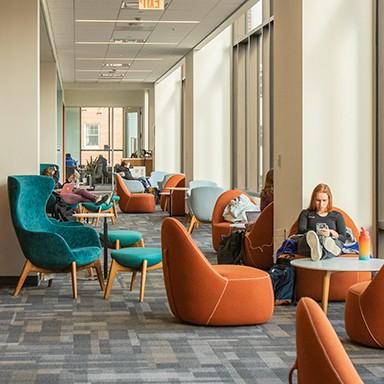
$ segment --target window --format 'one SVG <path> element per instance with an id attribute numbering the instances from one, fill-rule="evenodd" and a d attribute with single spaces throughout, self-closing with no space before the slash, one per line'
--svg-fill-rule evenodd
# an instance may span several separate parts
<path id="1" fill-rule="evenodd" d="M 100 124 L 98 123 L 86 123 L 85 126 L 85 147 L 88 148 L 98 148 L 99 146 L 99 140 Z"/>

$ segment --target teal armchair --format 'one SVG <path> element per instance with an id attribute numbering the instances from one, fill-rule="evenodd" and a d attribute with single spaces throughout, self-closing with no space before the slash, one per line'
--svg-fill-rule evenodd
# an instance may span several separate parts
<path id="1" fill-rule="evenodd" d="M 14 295 L 18 295 L 28 274 L 32 272 L 50 273 L 67 272 L 72 273 L 72 281 L 73 297 L 77 299 L 77 285 L 76 276 L 77 270 L 88 268 L 95 268 L 97 273 L 101 289 L 104 290 L 104 285 L 99 258 L 102 250 L 98 235 L 94 229 L 80 225 L 63 225 L 48 218 L 45 211 L 47 201 L 54 187 L 54 180 L 46 176 L 39 176 L 30 175 L 26 176 L 8 176 L 8 191 L 12 221 L 21 247 L 26 259 L 22 272 L 15 290 Z"/>

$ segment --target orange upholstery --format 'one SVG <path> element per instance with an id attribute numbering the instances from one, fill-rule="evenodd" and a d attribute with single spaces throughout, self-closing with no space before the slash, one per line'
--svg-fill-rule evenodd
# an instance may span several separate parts
<path id="1" fill-rule="evenodd" d="M 266 322 L 272 317 L 274 305 L 274 298 L 271 281 L 267 273 L 257 269 L 244 266 L 232 265 L 226 265 L 212 266 L 197 247 L 191 237 L 180 222 L 172 218 L 166 218 L 163 222 L 161 235 L 163 258 L 163 269 L 165 285 L 170 308 L 175 317 L 182 321 L 194 324 L 205 325 L 235 325 L 258 324 Z"/>
<path id="2" fill-rule="evenodd" d="M 295 286 L 297 300 L 305 296 L 309 296 L 316 300 L 321 300 L 322 296 L 322 289 L 323 279 L 325 272 L 300 268 L 296 268 L 296 281 Z M 329 295 L 329 300 L 334 301 L 345 301 L 349 288 L 354 284 L 363 281 L 371 280 L 371 274 L 368 272 L 336 272 L 331 275 L 331 279 Z M 358 238 L 359 234 L 358 228 L 350 216 L 342 210 L 338 208 L 334 208 L 334 210 L 340 212 L 343 216 L 347 227 L 351 229 L 355 237 Z M 296 221 L 290 230 L 290 235 L 297 234 L 297 223 Z M 344 257 L 348 257 L 348 255 L 343 255 Z M 298 258 L 303 256 L 297 255 Z"/>
<path id="3" fill-rule="evenodd" d="M 228 236 L 231 232 L 230 222 L 225 221 L 222 215 L 226 206 L 228 205 L 230 201 L 242 194 L 249 196 L 245 193 L 239 190 L 229 190 L 222 193 L 217 200 L 213 211 L 212 218 L 212 238 L 213 248 L 218 251 L 220 243 L 222 236 Z"/>
<path id="4" fill-rule="evenodd" d="M 267 270 L 272 267 L 273 263 L 273 201 L 261 212 L 256 222 L 252 226 L 250 231 L 246 233 L 245 237 L 243 263 L 249 266 L 265 270 Z"/>
<path id="5" fill-rule="evenodd" d="M 176 190 L 172 192 L 172 201 L 171 206 L 172 210 L 171 215 L 185 215 L 185 191 Z M 168 179 L 166 183 L 162 192 L 169 192 L 169 187 L 185 187 L 185 174 L 175 174 Z M 160 199 L 160 206 L 163 211 L 165 210 L 167 197 L 163 195 Z M 169 204 L 168 207 L 169 210 Z"/>
<path id="6" fill-rule="evenodd" d="M 382 268 L 371 282 L 364 282 L 353 285 L 349 290 L 346 301 L 345 310 L 345 325 L 346 331 L 351 340 L 364 345 L 377 348 L 384 348 L 384 329 L 383 325 L 384 313 L 384 298 L 383 294 L 384 286 L 384 268 Z"/>
<path id="7" fill-rule="evenodd" d="M 155 211 L 155 199 L 153 195 L 148 193 L 131 193 L 126 186 L 121 176 L 116 174 L 116 191 L 120 199 L 118 203 L 121 210 L 126 213 L 150 213 Z"/>
<path id="8" fill-rule="evenodd" d="M 308 383 L 315 384 L 362 384 L 363 382 L 344 349 L 338 337 L 331 324 L 322 310 L 316 302 L 306 297 L 301 299 L 297 307 L 296 318 L 296 337 L 297 357 L 296 362 L 289 375 L 289 383 L 292 383 L 292 371 L 297 368 L 298 384 L 304 384 Z"/>

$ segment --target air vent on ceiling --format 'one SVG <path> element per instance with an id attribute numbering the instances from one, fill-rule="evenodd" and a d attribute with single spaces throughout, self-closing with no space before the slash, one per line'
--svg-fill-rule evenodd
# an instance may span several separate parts
<path id="1" fill-rule="evenodd" d="M 104 63 L 103 66 L 107 68 L 129 68 L 130 66 L 130 64 L 128 63 Z"/>
<path id="2" fill-rule="evenodd" d="M 143 44 L 147 41 L 144 39 L 121 39 L 115 38 L 110 40 L 111 43 L 121 44 L 128 43 L 132 43 Z"/>
<path id="3" fill-rule="evenodd" d="M 140 9 L 139 8 L 139 1 L 137 0 L 123 0 L 121 4 L 121 9 L 136 10 Z M 166 1 L 164 1 L 164 9 L 167 9 L 168 5 L 169 7 L 170 0 Z"/>

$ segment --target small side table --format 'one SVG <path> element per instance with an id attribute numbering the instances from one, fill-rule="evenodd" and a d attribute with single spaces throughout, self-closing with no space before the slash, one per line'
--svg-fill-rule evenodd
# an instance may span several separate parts
<path id="1" fill-rule="evenodd" d="M 75 217 L 79 220 L 90 218 L 95 219 L 93 218 L 100 219 L 98 218 L 103 218 L 103 235 L 104 239 L 103 243 L 104 257 L 104 279 L 106 279 L 108 274 L 108 227 L 107 218 L 111 218 L 114 216 L 112 213 L 102 212 L 98 212 L 96 213 L 77 213 L 73 214 L 73 217 Z"/>

